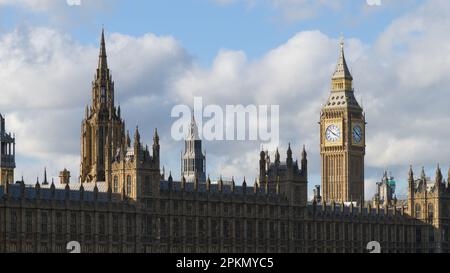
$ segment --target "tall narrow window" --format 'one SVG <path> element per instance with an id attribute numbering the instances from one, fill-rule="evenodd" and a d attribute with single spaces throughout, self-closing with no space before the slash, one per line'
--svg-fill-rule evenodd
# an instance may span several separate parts
<path id="1" fill-rule="evenodd" d="M 420 204 L 416 204 L 415 207 L 415 217 L 417 218 L 421 218 L 421 208 Z"/>
<path id="2" fill-rule="evenodd" d="M 70 228 L 70 232 L 72 235 L 76 235 L 77 231 L 77 215 L 74 213 L 72 213 L 71 216 Z"/>
<path id="3" fill-rule="evenodd" d="M 15 210 L 11 210 L 10 214 L 11 220 L 10 232 L 15 235 L 17 232 L 17 215 Z"/>
<path id="4" fill-rule="evenodd" d="M 431 224 L 433 222 L 434 214 L 434 208 L 433 204 L 428 204 L 428 220 Z"/>
<path id="5" fill-rule="evenodd" d="M 119 190 L 118 180 L 118 176 L 114 176 L 113 187 L 113 192 L 117 193 Z"/>
<path id="6" fill-rule="evenodd" d="M 91 234 L 91 224 L 92 226 L 91 216 L 88 214 L 86 214 L 85 219 L 85 234 L 87 235 Z"/>
<path id="7" fill-rule="evenodd" d="M 45 234 L 46 233 L 48 233 L 48 217 L 47 212 L 42 212 L 41 215 L 41 232 Z"/>
<path id="8" fill-rule="evenodd" d="M 128 175 L 127 178 L 127 194 L 130 195 L 131 195 L 132 189 L 132 179 L 130 175 Z"/>
<path id="9" fill-rule="evenodd" d="M 33 230 L 32 229 L 32 213 L 31 211 L 27 211 L 26 214 L 26 232 L 29 234 L 31 234 Z"/>

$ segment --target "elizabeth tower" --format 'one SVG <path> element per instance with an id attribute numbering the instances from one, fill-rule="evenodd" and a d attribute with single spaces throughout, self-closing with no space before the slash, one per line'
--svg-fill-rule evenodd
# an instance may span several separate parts
<path id="1" fill-rule="evenodd" d="M 354 92 L 352 84 L 353 78 L 347 66 L 344 54 L 344 44 L 342 39 L 340 46 L 340 56 L 332 80 L 331 93 L 328 100 L 322 109 L 320 120 L 320 139 L 323 197 L 325 202 L 355 202 L 364 201 L 364 167 L 365 145 L 365 118 L 363 110 L 355 99 Z"/>

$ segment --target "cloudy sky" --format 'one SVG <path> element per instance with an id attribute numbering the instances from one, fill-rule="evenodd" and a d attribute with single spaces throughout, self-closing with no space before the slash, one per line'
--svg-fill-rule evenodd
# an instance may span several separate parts
<path id="1" fill-rule="evenodd" d="M 0 112 L 7 117 L 7 128 L 17 136 L 17 164 L 16 179 L 23 175 L 28 183 L 33 183 L 46 165 L 50 176 L 57 177 L 59 171 L 65 167 L 71 170 L 73 178 L 79 174 L 80 127 L 84 106 L 90 102 L 90 88 L 97 62 L 99 37 L 102 25 L 105 26 L 109 63 L 116 85 L 116 100 L 121 105 L 127 128 L 131 130 L 138 124 L 144 141 L 151 144 L 152 132 L 157 126 L 162 139 L 162 164 L 178 178 L 180 171 L 179 155 L 184 144 L 172 140 L 170 130 L 174 119 L 169 115 L 173 106 L 179 104 L 192 105 L 194 96 L 203 98 L 205 104 L 280 105 L 280 148 L 283 159 L 288 143 L 292 143 L 295 157 L 299 158 L 302 145 L 306 144 L 309 155 L 309 187 L 320 183 L 319 138 L 319 112 L 330 91 L 330 80 L 338 55 L 338 45 L 341 32 L 346 38 L 346 57 L 354 78 L 356 97 L 364 107 L 367 119 L 366 196 L 372 196 L 375 185 L 386 167 L 399 181 L 400 197 L 405 194 L 407 169 L 411 163 L 418 173 L 422 165 L 432 177 L 438 162 L 446 171 L 450 163 L 449 127 L 450 121 L 449 94 L 450 84 L 450 3 L 446 0 L 380 0 L 381 5 L 368 5 L 366 0 L 313 1 L 309 0 L 227 0 L 155 1 L 81 0 L 81 5 L 68 5 L 76 0 L 0 0 Z M 261 143 L 256 141 L 204 142 L 207 153 L 207 171 L 213 178 L 221 175 L 239 180 L 256 177 Z"/>

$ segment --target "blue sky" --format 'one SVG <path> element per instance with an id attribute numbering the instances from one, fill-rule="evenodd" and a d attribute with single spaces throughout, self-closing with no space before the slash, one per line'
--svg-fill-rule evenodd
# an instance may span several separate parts
<path id="1" fill-rule="evenodd" d="M 150 32 L 160 35 L 171 35 L 181 42 L 202 64 L 208 65 L 221 48 L 245 51 L 249 58 L 256 58 L 290 38 L 296 33 L 303 30 L 318 30 L 330 36 L 339 36 L 341 32 L 348 37 L 357 37 L 367 43 L 373 42 L 384 29 L 396 18 L 418 6 L 419 0 L 387 1 L 380 6 L 368 6 L 364 0 L 355 0 L 343 1 L 338 8 L 330 8 L 326 6 L 319 6 L 312 16 L 306 19 L 285 19 L 282 11 L 267 0 L 245 1 L 239 0 L 224 4 L 209 0 L 173 0 L 157 1 L 133 0 L 129 1 L 111 0 L 100 9 L 91 9 L 92 1 L 83 0 L 81 6 L 68 7 L 63 13 L 65 20 L 55 20 L 55 15 L 59 10 L 34 11 L 15 6 L 9 6 L 1 9 L 0 26 L 2 31 L 9 31 L 21 25 L 38 25 L 51 26 L 62 29 L 83 43 L 97 43 L 99 30 L 103 24 L 107 31 L 137 36 Z M 53 0 L 63 2 L 65 0 Z"/>
<path id="2" fill-rule="evenodd" d="M 369 6 L 365 0 L 168 0 L 160 1 L 82 0 L 82 6 L 68 6 L 64 0 L 0 0 L 0 112 L 6 116 L 8 129 L 18 136 L 18 150 L 16 180 L 23 173 L 27 181 L 34 181 L 46 165 L 50 176 L 57 177 L 59 170 L 67 167 L 76 178 L 79 167 L 79 128 L 85 106 L 90 100 L 90 84 L 96 67 L 100 29 L 105 25 L 109 62 L 116 84 L 116 99 L 121 102 L 123 115 L 131 132 L 138 123 L 145 142 L 151 145 L 151 136 L 155 126 L 159 129 L 162 141 L 162 165 L 179 177 L 179 155 L 182 144 L 170 140 L 170 110 L 177 103 L 191 105 L 194 95 L 203 97 L 206 103 L 280 104 L 280 154 L 284 157 L 288 142 L 292 143 L 295 157 L 299 158 L 302 145 L 307 144 L 309 159 L 310 189 L 320 182 L 320 160 L 317 123 L 321 106 L 329 96 L 330 79 L 338 54 L 340 33 L 346 37 L 346 57 L 353 75 L 357 100 L 363 99 L 367 117 L 366 193 L 369 197 L 387 167 L 401 184 L 399 188 L 404 194 L 406 175 L 410 164 L 419 172 L 422 165 L 432 177 L 437 164 L 448 167 L 450 150 L 446 136 L 450 134 L 450 128 L 441 125 L 450 123 L 450 110 L 445 100 L 450 84 L 450 25 L 450 2 L 446 0 L 381 0 L 381 6 Z M 237 180 L 255 177 L 260 143 L 219 142 L 206 143 L 208 170 L 212 177 L 235 176 Z"/>

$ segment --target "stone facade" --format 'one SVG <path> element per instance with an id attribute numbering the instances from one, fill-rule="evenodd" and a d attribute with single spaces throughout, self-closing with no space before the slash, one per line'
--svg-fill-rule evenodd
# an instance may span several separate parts
<path id="1" fill-rule="evenodd" d="M 180 182 L 160 174 L 160 149 L 158 132 L 154 133 L 152 151 L 142 144 L 138 127 L 134 133 L 133 145 L 120 116 L 120 109 L 114 106 L 113 83 L 107 66 L 104 38 L 102 33 L 99 67 L 93 86 L 93 106 L 88 107 L 82 124 L 81 167 L 80 180 L 70 184 L 70 171 L 63 170 L 60 182 L 42 183 L 38 180 L 35 185 L 26 185 L 23 179 L 14 184 L 9 180 L 0 186 L 0 252 L 67 252 L 66 246 L 69 241 L 80 241 L 82 253 L 118 252 L 123 253 L 166 252 L 223 252 L 269 253 L 282 252 L 365 252 L 369 241 L 379 241 L 383 252 L 450 252 L 449 238 L 450 212 L 450 184 L 443 179 L 441 168 L 437 169 L 434 182 L 422 172 L 420 179 L 415 179 L 412 168 L 409 173 L 409 197 L 402 206 L 399 202 L 373 205 L 365 202 L 347 202 L 351 190 L 336 194 L 330 192 L 330 181 L 325 181 L 323 199 L 317 191 L 312 202 L 307 198 L 308 162 L 305 146 L 299 155 L 301 159 L 299 165 L 289 144 L 283 163 L 278 149 L 272 162 L 267 151 L 259 153 L 259 178 L 250 186 L 245 179 L 238 186 L 233 179 L 227 182 L 220 179 L 214 182 L 208 177 L 203 184 L 197 174 L 191 183 L 183 176 Z M 359 157 L 363 156 L 364 146 L 355 152 Z M 360 192 L 357 187 L 354 197 L 363 198 Z M 329 164 L 324 164 L 324 173 L 329 174 Z M 339 150 L 342 156 L 350 154 L 349 150 Z M 331 150 L 325 149 L 323 156 L 330 155 Z M 349 85 L 348 78 L 344 77 L 343 85 Z"/>
<path id="2" fill-rule="evenodd" d="M 15 163 L 15 138 L 11 133 L 7 133 L 5 123 L 5 119 L 0 113 L 0 186 L 4 186 L 8 183 L 14 182 L 14 170 L 16 166 Z"/>
<path id="3" fill-rule="evenodd" d="M 363 110 L 358 103 L 355 97 L 353 87 L 353 78 L 348 68 L 344 54 L 344 44 L 342 40 L 341 44 L 339 60 L 332 78 L 332 83 L 331 92 L 328 100 L 322 109 L 320 117 L 320 148 L 321 156 L 323 197 L 326 202 L 360 202 L 364 200 L 364 167 L 365 145 L 365 116 Z"/>

